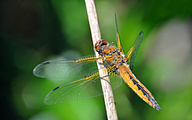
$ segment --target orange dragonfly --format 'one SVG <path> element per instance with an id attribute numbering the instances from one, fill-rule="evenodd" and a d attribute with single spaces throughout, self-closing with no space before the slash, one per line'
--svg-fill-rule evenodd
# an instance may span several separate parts
<path id="1" fill-rule="evenodd" d="M 116 31 L 116 35 L 117 47 L 114 46 L 113 43 L 109 44 L 106 40 L 98 40 L 94 47 L 97 52 L 98 52 L 101 57 L 97 58 L 93 56 L 89 56 L 77 59 L 71 60 L 57 60 L 47 61 L 40 64 L 35 67 L 33 71 L 33 74 L 38 77 L 52 79 L 61 79 L 66 81 L 65 83 L 55 88 L 49 92 L 45 98 L 45 104 L 54 104 L 68 102 L 74 100 L 84 99 L 97 96 L 102 95 L 102 91 L 99 79 L 99 74 L 98 69 L 96 66 L 96 60 L 101 59 L 104 61 L 104 66 L 106 67 L 110 76 L 118 75 L 116 77 L 120 76 L 135 93 L 143 100 L 151 106 L 158 110 L 162 110 L 150 92 L 134 75 L 131 70 L 133 67 L 134 61 L 142 40 L 143 38 L 143 32 L 140 32 L 138 36 L 133 45 L 125 56 L 120 40 L 117 28 L 117 23 L 115 19 Z M 111 81 L 112 88 L 115 89 L 121 85 L 121 79 L 116 79 Z"/>

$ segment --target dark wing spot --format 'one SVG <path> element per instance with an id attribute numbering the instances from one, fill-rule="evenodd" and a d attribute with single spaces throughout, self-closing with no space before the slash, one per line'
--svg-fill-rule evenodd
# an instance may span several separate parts
<path id="1" fill-rule="evenodd" d="M 59 86 L 55 88 L 51 91 L 54 91 L 58 89 L 59 87 Z"/>
<path id="2" fill-rule="evenodd" d="M 49 64 L 51 62 L 47 61 L 45 62 L 41 63 L 43 64 Z"/>

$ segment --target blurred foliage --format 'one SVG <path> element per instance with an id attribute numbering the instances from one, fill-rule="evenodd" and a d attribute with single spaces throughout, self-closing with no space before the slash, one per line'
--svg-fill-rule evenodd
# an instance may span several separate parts
<path id="1" fill-rule="evenodd" d="M 48 92 L 59 84 L 58 82 L 37 78 L 32 74 L 32 70 L 37 64 L 46 60 L 53 59 L 76 58 L 94 53 L 86 10 L 84 1 L 76 0 L 67 1 L 63 0 L 2 0 L 0 3 L 0 28 L 1 72 L 1 93 L 1 118 L 6 120 L 10 119 L 51 120 L 60 120 L 64 119 L 71 120 L 98 120 L 107 119 L 103 100 L 102 96 L 95 98 L 70 102 L 62 104 L 52 105 L 45 105 L 43 99 Z M 128 51 L 140 31 L 144 31 L 144 38 L 135 61 L 134 71 L 133 72 L 152 93 L 161 107 L 163 111 L 158 111 L 152 108 L 144 102 L 124 83 L 114 92 L 119 120 L 135 119 L 133 120 L 157 120 L 165 119 L 170 120 L 179 120 L 183 119 L 188 120 L 192 120 L 192 98 L 191 94 L 192 88 L 192 77 L 191 73 L 192 69 L 191 54 L 192 50 L 191 43 L 191 22 L 192 10 L 191 6 L 192 0 L 127 0 L 95 0 L 102 34 L 102 38 L 106 39 L 110 42 L 115 42 L 115 34 L 114 15 L 116 12 L 120 36 L 125 52 Z M 166 39 L 165 32 L 170 38 Z M 183 38 L 180 33 L 182 33 L 186 36 Z M 183 29 L 178 29 L 179 26 Z"/>

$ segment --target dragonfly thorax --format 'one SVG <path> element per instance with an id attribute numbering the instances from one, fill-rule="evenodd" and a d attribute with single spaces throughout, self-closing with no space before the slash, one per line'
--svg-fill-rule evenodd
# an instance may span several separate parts
<path id="1" fill-rule="evenodd" d="M 124 54 L 120 52 L 120 50 L 116 47 L 112 44 L 114 43 L 109 44 L 106 40 L 102 40 L 98 41 L 95 45 L 95 48 L 97 52 L 98 52 L 101 57 L 103 57 L 104 65 L 105 67 L 109 67 L 109 65 L 112 69 L 112 71 L 117 73 L 118 75 L 118 68 L 125 63 L 127 63 L 127 59 L 126 59 Z"/>

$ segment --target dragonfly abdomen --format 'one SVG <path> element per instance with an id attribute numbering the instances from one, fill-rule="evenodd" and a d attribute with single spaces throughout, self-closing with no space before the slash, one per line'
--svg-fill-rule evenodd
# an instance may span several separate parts
<path id="1" fill-rule="evenodd" d="M 119 73 L 124 80 L 128 85 L 137 95 L 151 106 L 156 109 L 158 110 L 162 110 L 161 109 L 152 95 L 148 89 L 136 78 L 128 67 L 129 66 L 123 65 L 121 66 L 120 66 L 118 70 L 119 70 Z"/>

